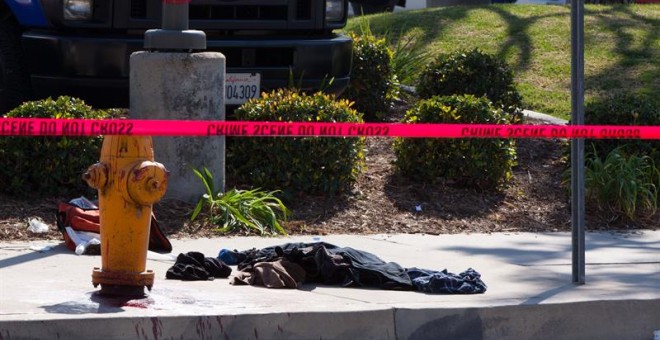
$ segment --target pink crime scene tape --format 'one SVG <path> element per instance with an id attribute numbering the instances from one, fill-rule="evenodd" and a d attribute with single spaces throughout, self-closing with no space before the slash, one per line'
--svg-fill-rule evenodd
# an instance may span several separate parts
<path id="1" fill-rule="evenodd" d="M 342 123 L 320 122 L 274 122 L 252 121 L 198 121 L 182 120 L 78 119 L 18 118 L 0 118 L 0 136 L 88 136 L 111 135 L 174 136 L 235 136 L 258 137 L 303 137 L 307 136 L 330 137 L 395 137 L 418 138 L 544 138 L 643 139 L 653 140 L 660 139 L 660 126 L 617 126 L 595 125 L 505 125 L 483 124 L 417 124 L 395 123 Z"/>

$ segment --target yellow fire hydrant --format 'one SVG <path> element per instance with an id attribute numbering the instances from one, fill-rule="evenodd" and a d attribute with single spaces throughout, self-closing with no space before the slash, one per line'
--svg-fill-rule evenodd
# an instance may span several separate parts
<path id="1" fill-rule="evenodd" d="M 112 295 L 135 296 L 144 295 L 144 286 L 151 290 L 154 280 L 154 273 L 150 270 L 145 271 L 152 211 L 152 205 L 164 195 L 167 188 L 168 173 L 162 164 L 155 162 L 151 136 L 117 136 L 109 135 L 104 138 L 101 153 L 100 162 L 90 166 L 83 176 L 84 180 L 93 188 L 98 189 L 100 216 L 100 228 L 102 267 L 93 269 L 92 282 L 95 288 L 101 284 L 101 295 Z"/>

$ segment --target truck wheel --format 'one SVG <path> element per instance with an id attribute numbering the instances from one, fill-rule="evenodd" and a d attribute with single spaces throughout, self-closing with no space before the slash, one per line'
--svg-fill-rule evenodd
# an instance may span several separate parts
<path id="1" fill-rule="evenodd" d="M 17 24 L 12 19 L 5 19 L 0 21 L 0 116 L 2 116 L 12 109 L 18 106 L 26 99 L 30 97 L 30 89 L 29 80 L 22 61 L 22 50 L 20 44 L 20 31 Z"/>

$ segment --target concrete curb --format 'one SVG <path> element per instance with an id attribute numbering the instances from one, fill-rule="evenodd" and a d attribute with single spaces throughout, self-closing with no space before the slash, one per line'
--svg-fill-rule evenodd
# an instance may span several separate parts
<path id="1" fill-rule="evenodd" d="M 617 300 L 554 304 L 472 308 L 439 308 L 425 309 L 391 308 L 379 310 L 317 313 L 279 313 L 231 315 L 221 314 L 119 318 L 90 317 L 67 319 L 0 322 L 0 338 L 8 339 L 121 339 L 317 339 L 651 339 L 655 330 L 660 324 L 660 300 Z"/>
<path id="2" fill-rule="evenodd" d="M 483 308 L 416 310 L 397 310 L 395 320 L 398 339 L 579 339 L 648 339 L 652 337 L 654 330 L 653 324 L 660 326 L 660 300 L 618 300 L 616 301 L 599 301 L 557 304 L 523 305 Z"/>
<path id="3" fill-rule="evenodd" d="M 568 124 L 568 121 L 563 119 L 557 118 L 553 116 L 546 114 L 533 111 L 529 110 L 523 110 L 523 112 L 524 116 L 529 118 L 536 119 L 548 122 L 549 124 L 558 125 L 564 125 Z"/>

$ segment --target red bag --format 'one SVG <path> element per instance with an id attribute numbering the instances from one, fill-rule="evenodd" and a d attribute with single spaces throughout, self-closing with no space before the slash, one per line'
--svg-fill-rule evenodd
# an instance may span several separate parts
<path id="1" fill-rule="evenodd" d="M 57 219 L 58 228 L 63 235 L 66 247 L 71 250 L 75 250 L 76 246 L 75 242 L 71 239 L 65 229 L 65 227 L 70 227 L 75 231 L 80 231 L 91 232 L 100 234 L 99 210 L 96 208 L 83 208 L 71 203 L 62 202 L 58 204 Z M 149 239 L 149 250 L 164 253 L 168 253 L 172 251 L 172 245 L 160 228 L 153 214 L 151 216 L 151 223 Z"/>

